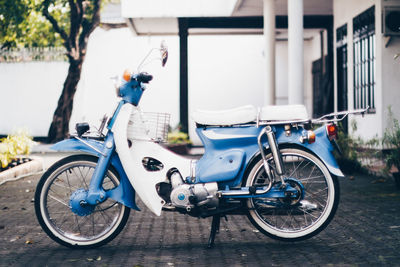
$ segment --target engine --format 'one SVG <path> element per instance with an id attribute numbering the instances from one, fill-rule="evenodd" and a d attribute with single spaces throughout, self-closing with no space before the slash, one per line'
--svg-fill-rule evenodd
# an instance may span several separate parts
<path id="1" fill-rule="evenodd" d="M 219 203 L 219 200 L 217 194 L 218 190 L 218 186 L 216 182 L 207 183 L 191 184 L 186 184 L 179 173 L 177 171 L 171 175 L 171 181 L 172 189 L 170 197 L 172 205 L 179 208 L 183 208 L 189 211 L 195 207 L 204 207 L 210 209 L 217 207 Z"/>

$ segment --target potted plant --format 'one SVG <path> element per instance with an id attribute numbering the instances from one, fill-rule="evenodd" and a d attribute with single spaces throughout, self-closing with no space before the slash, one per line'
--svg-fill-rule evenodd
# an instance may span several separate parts
<path id="1" fill-rule="evenodd" d="M 185 133 L 179 130 L 179 127 L 178 127 L 174 130 L 168 133 L 167 143 L 166 147 L 170 150 L 178 154 L 187 154 L 188 152 L 188 146 L 192 144 L 189 138 L 188 134 Z"/>
<path id="2" fill-rule="evenodd" d="M 397 188 L 400 189 L 400 125 L 398 119 L 394 118 L 393 113 L 390 106 L 388 109 L 388 126 L 385 131 L 382 142 L 384 146 L 389 149 L 387 153 L 385 153 L 386 167 L 389 172 L 391 172 L 394 178 Z"/>
<path id="3" fill-rule="evenodd" d="M 33 144 L 32 138 L 22 131 L 16 132 L 16 134 L 0 139 L 0 171 L 8 168 L 11 163 L 15 163 L 14 165 L 21 163 L 23 163 L 24 159 L 22 155 L 28 155 Z"/>

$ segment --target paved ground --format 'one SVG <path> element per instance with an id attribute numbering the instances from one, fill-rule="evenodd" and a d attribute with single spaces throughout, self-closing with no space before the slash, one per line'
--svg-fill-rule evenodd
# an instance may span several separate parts
<path id="1" fill-rule="evenodd" d="M 34 212 L 33 194 L 40 175 L 26 177 L 18 181 L 0 185 L 0 266 L 193 266 L 348 266 L 400 266 L 400 191 L 395 188 L 392 180 L 376 182 L 378 178 L 358 175 L 351 179 L 347 178 L 341 179 L 341 203 L 335 218 L 324 232 L 309 240 L 296 243 L 284 243 L 271 240 L 255 230 L 244 216 L 228 216 L 229 222 L 221 221 L 221 233 L 216 237 L 216 246 L 213 250 L 206 247 L 210 226 L 210 220 L 198 219 L 174 213 L 165 213 L 160 217 L 153 216 L 146 208 L 143 212 L 132 212 L 126 227 L 116 239 L 102 248 L 89 250 L 72 250 L 58 245 L 45 235 L 38 224 Z"/>

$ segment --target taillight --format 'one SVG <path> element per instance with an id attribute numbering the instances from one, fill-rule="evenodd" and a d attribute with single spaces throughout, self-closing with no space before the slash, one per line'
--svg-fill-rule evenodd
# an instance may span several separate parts
<path id="1" fill-rule="evenodd" d="M 329 124 L 326 126 L 327 132 L 327 133 L 329 140 L 332 140 L 337 139 L 337 125 L 333 124 Z"/>

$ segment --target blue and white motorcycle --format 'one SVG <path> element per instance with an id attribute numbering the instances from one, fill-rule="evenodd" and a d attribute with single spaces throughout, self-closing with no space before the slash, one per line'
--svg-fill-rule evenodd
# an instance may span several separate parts
<path id="1" fill-rule="evenodd" d="M 205 153 L 199 160 L 183 157 L 168 150 L 162 144 L 168 130 L 169 114 L 148 114 L 140 111 L 139 102 L 147 84 L 153 79 L 148 73 L 124 74 L 124 83 L 117 90 L 120 101 L 103 134 L 106 118 L 96 134 L 90 134 L 88 123 L 80 123 L 76 125 L 77 135 L 53 145 L 53 149 L 61 151 L 79 151 L 84 152 L 61 159 L 48 169 L 38 183 L 35 198 L 35 209 L 38 220 L 43 229 L 53 240 L 68 247 L 83 248 L 96 247 L 106 244 L 119 234 L 127 222 L 131 209 L 140 211 L 135 200 L 136 194 L 153 213 L 159 216 L 163 211 L 174 211 L 197 217 L 213 217 L 208 246 L 213 246 L 215 236 L 218 231 L 221 217 L 231 214 L 246 214 L 253 225 L 267 236 L 284 241 L 295 241 L 310 238 L 324 229 L 333 218 L 339 202 L 339 185 L 337 177 L 343 176 L 333 155 L 337 130 L 335 123 L 351 113 L 362 113 L 367 110 L 334 113 L 310 120 L 303 105 L 277 106 L 267 106 L 258 110 L 251 105 L 223 111 L 196 111 L 192 116 L 197 126 L 196 131 L 204 145 Z M 168 55 L 167 48 L 161 46 L 162 64 L 166 63 Z M 313 124 L 326 124 L 313 132 Z"/>

